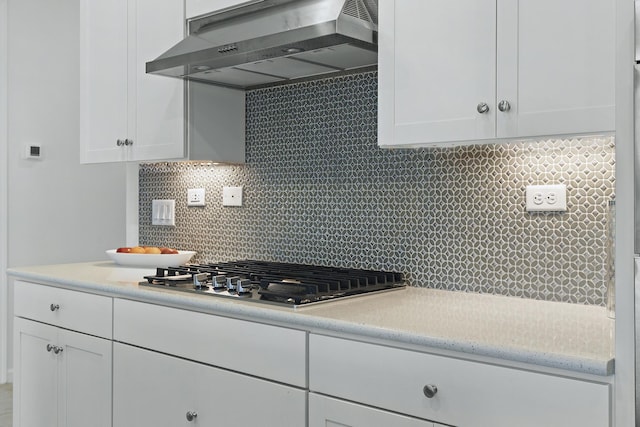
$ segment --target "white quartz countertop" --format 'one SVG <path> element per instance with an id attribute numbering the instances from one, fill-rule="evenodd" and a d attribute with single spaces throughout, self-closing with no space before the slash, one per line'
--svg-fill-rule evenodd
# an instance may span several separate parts
<path id="1" fill-rule="evenodd" d="M 435 353 L 460 353 L 460 357 L 497 359 L 507 363 L 521 363 L 603 376 L 612 375 L 614 368 L 613 347 L 614 321 L 607 317 L 605 308 L 507 297 L 409 287 L 405 289 L 347 299 L 295 309 L 225 298 L 137 286 L 143 276 L 153 274 L 156 270 L 124 267 L 108 262 L 94 262 L 15 268 L 7 270 L 10 275 L 18 278 L 61 287 L 268 323 L 338 336 L 346 336 Z"/>

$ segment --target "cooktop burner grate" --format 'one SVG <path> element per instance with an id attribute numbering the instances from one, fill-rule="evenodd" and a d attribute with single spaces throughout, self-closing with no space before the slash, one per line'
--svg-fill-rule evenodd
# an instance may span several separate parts
<path id="1" fill-rule="evenodd" d="M 147 281 L 139 282 L 141 286 L 178 289 L 184 291 L 218 296 L 233 297 L 290 306 L 298 306 L 334 300 L 340 298 L 404 288 L 405 284 L 401 273 L 360 269 L 354 269 L 298 264 L 245 260 L 241 261 L 218 263 L 191 264 L 175 267 L 157 268 L 155 275 L 143 277 Z"/>

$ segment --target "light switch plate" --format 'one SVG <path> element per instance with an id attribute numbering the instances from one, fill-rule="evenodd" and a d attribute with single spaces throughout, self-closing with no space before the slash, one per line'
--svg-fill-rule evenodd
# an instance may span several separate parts
<path id="1" fill-rule="evenodd" d="M 223 187 L 223 206 L 242 206 L 242 191 L 243 187 Z"/>
<path id="2" fill-rule="evenodd" d="M 567 210 L 566 201 L 566 187 L 563 183 L 558 185 L 532 185 L 526 187 L 526 210 L 530 212 L 540 211 L 555 212 L 564 212 Z"/>
<path id="3" fill-rule="evenodd" d="M 152 200 L 152 225 L 175 226 L 175 200 Z"/>

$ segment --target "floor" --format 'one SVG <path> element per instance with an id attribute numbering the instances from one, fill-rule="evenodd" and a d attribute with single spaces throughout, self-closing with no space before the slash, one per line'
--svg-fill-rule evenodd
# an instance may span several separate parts
<path id="1" fill-rule="evenodd" d="M 12 384 L 2 384 L 0 387 L 0 427 L 12 427 L 12 396 L 13 392 L 12 388 Z"/>

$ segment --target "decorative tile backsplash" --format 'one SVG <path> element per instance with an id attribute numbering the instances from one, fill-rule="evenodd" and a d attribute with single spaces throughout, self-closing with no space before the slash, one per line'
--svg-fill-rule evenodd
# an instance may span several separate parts
<path id="1" fill-rule="evenodd" d="M 370 72 L 247 92 L 247 165 L 238 166 L 218 166 L 195 163 L 152 163 L 140 165 L 140 244 L 171 246 L 198 251 L 195 261 L 221 261 L 247 258 L 276 261 L 403 271 L 411 285 L 604 306 L 606 301 L 607 225 L 609 200 L 614 196 L 614 137 L 597 137 L 447 148 L 387 150 L 377 147 L 377 73 Z M 525 212 L 525 187 L 529 184 L 566 184 L 568 212 L 558 214 Z M 176 199 L 176 227 L 151 226 L 151 200 Z M 243 186 L 243 207 L 222 207 L 222 186 Z M 186 207 L 186 197 L 188 188 L 206 188 L 206 207 Z"/>

